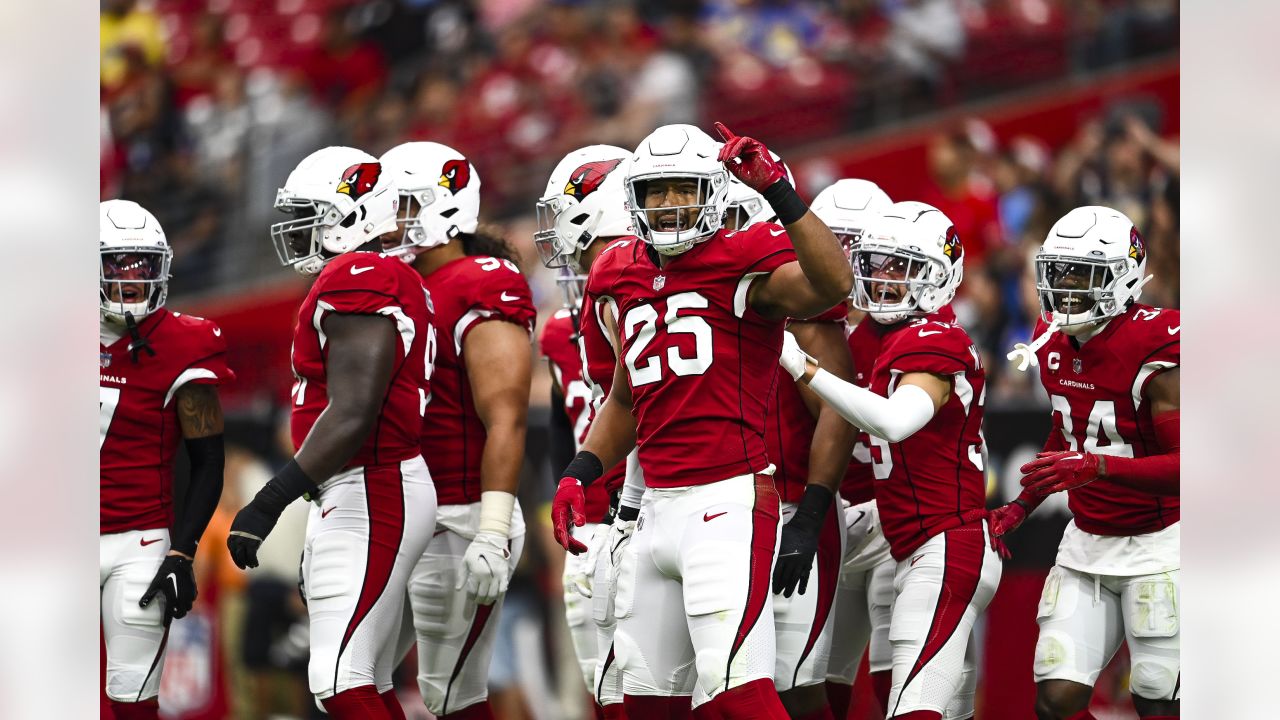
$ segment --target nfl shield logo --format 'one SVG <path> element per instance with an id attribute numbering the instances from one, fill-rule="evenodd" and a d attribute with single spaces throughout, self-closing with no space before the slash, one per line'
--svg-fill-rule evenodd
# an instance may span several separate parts
<path id="1" fill-rule="evenodd" d="M 111 354 L 106 352 L 100 352 L 100 367 L 105 368 L 109 367 L 111 363 Z"/>
<path id="2" fill-rule="evenodd" d="M 1075 358 L 1073 361 L 1073 368 L 1074 372 L 1078 374 L 1082 373 L 1082 362 L 1080 358 Z"/>
<path id="3" fill-rule="evenodd" d="M 653 291 L 661 291 L 665 284 L 665 275 L 659 275 L 654 278 L 653 283 Z"/>

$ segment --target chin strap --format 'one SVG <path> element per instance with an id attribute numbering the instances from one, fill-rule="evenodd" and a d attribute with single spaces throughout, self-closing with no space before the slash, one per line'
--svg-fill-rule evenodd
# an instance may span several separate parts
<path id="1" fill-rule="evenodd" d="M 1036 352 L 1044 346 L 1059 328 L 1059 323 L 1056 318 L 1042 334 L 1029 344 L 1017 343 L 1012 351 L 1007 354 L 1007 359 L 1011 362 L 1017 362 L 1017 370 L 1025 372 L 1031 367 L 1038 366 Z"/>
<path id="2" fill-rule="evenodd" d="M 128 348 L 133 363 L 138 363 L 140 352 L 145 351 L 149 355 L 153 357 L 157 354 L 150 346 L 148 339 L 141 336 L 137 323 L 132 313 L 125 311 L 124 316 L 127 330 L 130 336 L 130 342 Z"/>

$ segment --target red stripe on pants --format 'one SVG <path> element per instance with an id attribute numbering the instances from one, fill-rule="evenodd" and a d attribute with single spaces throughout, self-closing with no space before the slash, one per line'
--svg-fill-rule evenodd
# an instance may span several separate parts
<path id="1" fill-rule="evenodd" d="M 744 613 L 729 653 L 725 676 L 726 688 L 731 677 L 729 670 L 738 651 L 763 613 L 771 588 L 772 563 L 776 551 L 780 506 L 779 498 L 771 477 L 764 475 L 754 475 L 755 499 L 752 514 L 752 531 L 748 588 Z"/>
<path id="2" fill-rule="evenodd" d="M 817 601 L 813 623 L 804 649 L 797 664 L 792 681 L 793 686 L 800 667 L 808 657 L 820 636 L 834 604 L 842 560 L 841 538 L 842 533 L 837 516 L 840 509 L 837 503 L 827 514 L 820 532 L 819 543 L 816 557 L 818 566 Z"/>
<path id="3" fill-rule="evenodd" d="M 919 656 L 903 684 L 904 690 L 911 681 L 944 646 L 951 639 L 975 595 L 981 576 L 986 544 L 982 523 L 945 531 L 944 571 L 941 586 L 929 630 Z"/>

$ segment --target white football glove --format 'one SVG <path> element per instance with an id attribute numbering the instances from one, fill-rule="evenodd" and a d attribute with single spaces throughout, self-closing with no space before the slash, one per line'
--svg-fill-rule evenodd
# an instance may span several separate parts
<path id="1" fill-rule="evenodd" d="M 604 527 L 597 527 L 586 554 L 579 558 L 571 558 L 566 554 L 566 563 L 574 563 L 573 570 L 565 576 L 573 591 L 586 598 L 592 598 L 592 582 L 597 560 L 605 546 L 608 536 Z"/>
<path id="2" fill-rule="evenodd" d="M 812 361 L 817 366 L 817 362 L 800 348 L 793 334 L 788 331 L 784 331 L 784 342 L 779 359 L 779 363 L 795 381 L 799 381 L 806 369 L 806 361 Z"/>
<path id="3" fill-rule="evenodd" d="M 614 522 L 610 525 L 607 533 L 603 533 L 606 537 L 606 547 L 609 554 L 609 580 L 612 588 L 616 588 L 618 575 L 624 550 L 629 543 L 635 531 L 636 521 L 624 521 L 615 517 Z"/>
<path id="4" fill-rule="evenodd" d="M 464 556 L 465 574 L 459 578 L 455 589 L 461 589 L 465 583 L 468 594 L 473 596 L 479 605 L 490 605 L 508 589 L 510 570 L 510 552 L 508 548 L 508 539 L 491 533 L 479 533 L 469 545 Z"/>

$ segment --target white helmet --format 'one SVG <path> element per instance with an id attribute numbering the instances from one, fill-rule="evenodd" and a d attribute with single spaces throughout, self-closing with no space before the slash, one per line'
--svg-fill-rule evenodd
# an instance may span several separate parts
<path id="1" fill-rule="evenodd" d="M 892 324 L 908 317 L 928 314 L 936 311 L 951 301 L 963 277 L 963 247 L 951 220 L 936 208 L 921 202 L 908 201 L 893 204 L 868 223 L 852 252 L 852 261 L 855 278 L 854 306 L 870 313 L 875 320 L 883 324 Z"/>
<path id="2" fill-rule="evenodd" d="M 1085 206 L 1070 211 L 1055 223 L 1034 259 L 1037 286 L 1043 319 L 1058 326 L 1063 332 L 1072 335 L 1084 333 L 1098 323 L 1123 313 L 1131 303 L 1139 299 L 1142 287 L 1149 278 L 1146 274 L 1146 246 L 1137 229 L 1129 218 L 1117 210 L 1099 206 Z"/>
<path id="3" fill-rule="evenodd" d="M 777 219 L 776 213 L 762 195 L 730 174 L 730 183 L 726 198 L 727 206 L 724 227 L 742 230 L 760 222 L 771 222 Z M 795 187 L 795 181 L 790 169 L 775 152 L 769 151 L 770 156 L 782 165 L 787 181 Z"/>
<path id="4" fill-rule="evenodd" d="M 861 179 L 845 178 L 837 181 L 820 192 L 810 206 L 815 215 L 827 225 L 841 242 L 848 254 L 853 245 L 859 240 L 867 224 L 877 215 L 888 209 L 893 203 L 887 194 L 873 182 Z"/>
<path id="5" fill-rule="evenodd" d="M 274 207 L 293 215 L 293 219 L 271 225 L 271 234 L 280 262 L 304 275 L 317 275 L 334 256 L 354 250 L 395 229 L 398 198 L 393 181 L 376 158 L 358 149 L 340 146 L 330 146 L 314 152 L 301 161 L 278 191 Z"/>
<path id="6" fill-rule="evenodd" d="M 125 200 L 109 200 L 100 203 L 100 314 L 105 319 L 116 322 L 126 322 L 126 313 L 138 321 L 161 308 L 166 301 L 172 253 L 164 232 L 156 218 L 146 209 L 134 202 Z"/>
<path id="7" fill-rule="evenodd" d="M 399 220 L 405 230 L 399 246 L 388 251 L 412 248 L 428 249 L 445 244 L 461 233 L 475 233 L 478 227 L 481 181 L 476 169 L 464 155 L 451 147 L 435 142 L 416 141 L 404 143 L 385 152 L 380 160 L 395 179 L 401 196 L 402 212 Z"/>
<path id="8" fill-rule="evenodd" d="M 632 159 L 625 182 L 627 196 L 637 235 L 662 255 L 677 255 L 690 249 L 695 243 L 707 240 L 721 228 L 727 203 L 729 173 L 718 160 L 720 145 L 704 132 L 693 125 L 676 124 L 659 127 L 639 144 Z M 659 210 L 644 210 L 645 190 L 650 181 L 686 178 L 697 184 L 697 200 L 692 204 L 662 208 L 662 214 L 669 215 L 672 221 L 663 228 L 653 226 L 666 220 L 658 220 Z M 691 223 L 686 217 L 695 211 L 698 216 Z M 655 215 L 654 222 L 650 222 L 649 215 Z"/>
<path id="9" fill-rule="evenodd" d="M 632 235 L 631 215 L 627 210 L 623 182 L 631 153 L 623 148 L 607 145 L 591 145 L 571 152 L 562 159 L 551 174 L 543 196 L 536 203 L 538 230 L 534 236 L 535 245 L 545 266 L 549 268 L 569 267 L 581 273 L 580 254 L 598 238 Z"/>

